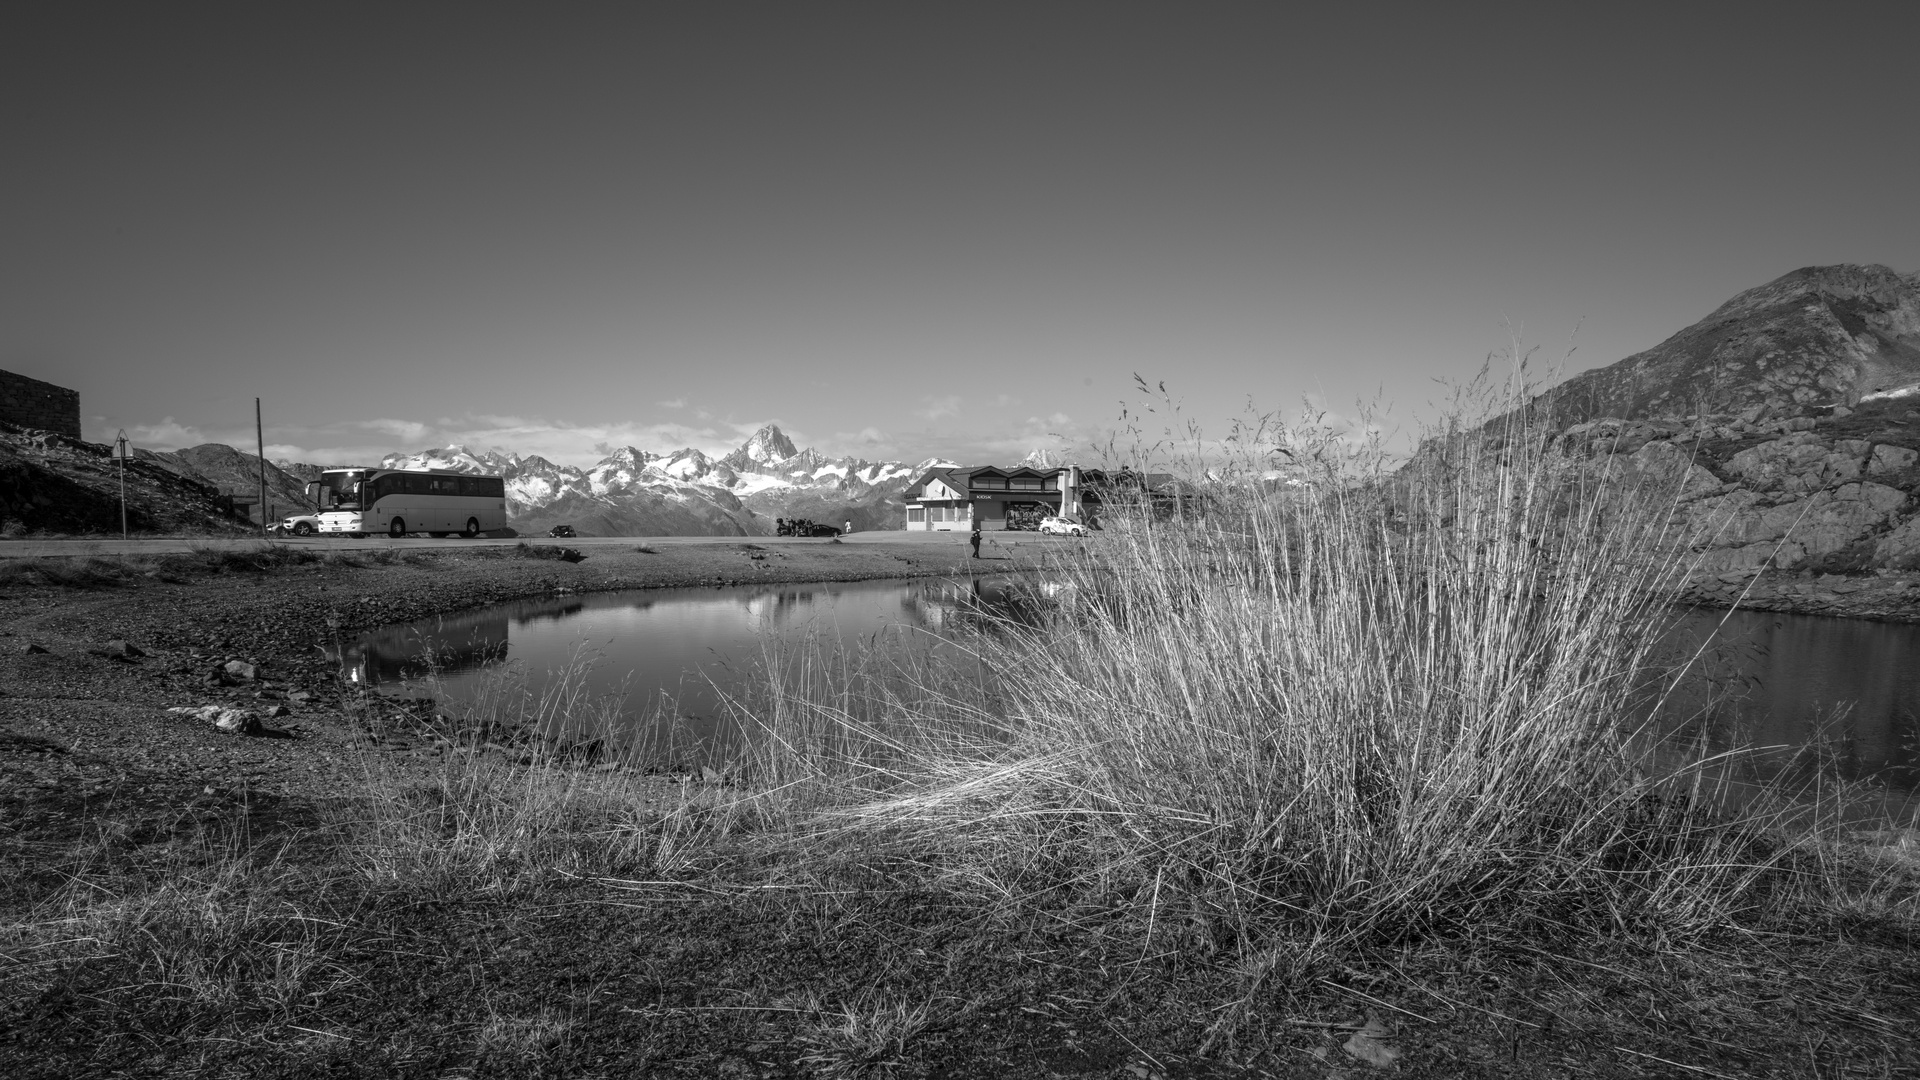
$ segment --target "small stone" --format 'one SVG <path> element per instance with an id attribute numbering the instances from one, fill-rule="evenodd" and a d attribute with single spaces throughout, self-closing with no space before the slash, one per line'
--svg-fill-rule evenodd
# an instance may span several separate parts
<path id="1" fill-rule="evenodd" d="M 227 662 L 221 670 L 227 677 L 241 681 L 254 681 L 257 675 L 257 666 L 241 660 L 235 659 Z"/>
<path id="2" fill-rule="evenodd" d="M 304 690 L 297 690 L 287 694 L 287 699 L 295 703 L 303 704 L 312 700 L 313 695 L 309 692 Z"/>
<path id="3" fill-rule="evenodd" d="M 213 722 L 218 729 L 232 733 L 245 733 L 250 721 L 257 724 L 249 715 L 232 709 L 223 713 Z"/>
<path id="4" fill-rule="evenodd" d="M 50 651 L 43 646 L 36 643 L 29 643 L 21 650 L 26 655 L 46 654 Z"/>
<path id="5" fill-rule="evenodd" d="M 271 719 L 276 719 L 285 717 L 291 715 L 291 711 L 285 705 L 275 705 L 266 712 L 267 717 Z"/>
<path id="6" fill-rule="evenodd" d="M 145 652 L 124 639 L 116 638 L 108 641 L 105 646 L 104 651 L 110 657 L 129 660 L 145 656 Z"/>

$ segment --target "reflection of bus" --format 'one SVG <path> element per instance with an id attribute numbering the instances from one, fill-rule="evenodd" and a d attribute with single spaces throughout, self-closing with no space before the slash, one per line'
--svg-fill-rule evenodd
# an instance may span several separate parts
<path id="1" fill-rule="evenodd" d="M 396 538 L 418 531 L 439 538 L 455 532 L 467 537 L 506 527 L 504 480 L 497 476 L 476 476 L 442 471 L 426 472 L 378 469 L 327 470 L 308 490 L 318 494 L 320 533 L 362 536 L 383 532 Z"/>

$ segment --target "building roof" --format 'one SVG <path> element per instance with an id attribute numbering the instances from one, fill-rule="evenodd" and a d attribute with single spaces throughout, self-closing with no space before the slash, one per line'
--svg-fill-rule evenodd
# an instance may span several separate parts
<path id="1" fill-rule="evenodd" d="M 1029 476 L 1043 479 L 1060 475 L 1068 471 L 1063 467 L 1035 468 L 1028 466 L 1005 467 L 989 465 L 930 468 L 903 491 L 902 498 L 910 500 L 920 498 L 928 482 L 937 478 L 959 492 L 971 492 L 974 477 L 985 474 L 1011 478 Z"/>

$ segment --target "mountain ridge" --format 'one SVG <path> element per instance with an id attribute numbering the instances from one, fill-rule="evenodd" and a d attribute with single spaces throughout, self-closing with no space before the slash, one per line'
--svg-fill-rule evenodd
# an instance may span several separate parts
<path id="1" fill-rule="evenodd" d="M 1814 407 L 1855 406 L 1863 398 L 1920 386 L 1920 274 L 1903 274 L 1878 263 L 1804 267 L 1733 296 L 1705 317 L 1645 351 L 1571 377 L 1545 394 L 1559 418 L 1575 423 L 1602 418 L 1655 418 L 1719 413 L 1744 414 L 1757 409 L 1752 418 L 1794 416 Z"/>
<path id="2" fill-rule="evenodd" d="M 691 446 L 664 452 L 622 446 L 588 468 L 558 465 L 536 455 L 524 457 L 496 450 L 476 451 L 462 444 L 384 456 L 382 468 L 434 469 L 502 475 L 506 481 L 509 520 L 517 529 L 539 529 L 562 523 L 623 535 L 771 535 L 778 516 L 809 516 L 817 520 L 854 521 L 856 528 L 896 529 L 904 525 L 904 505 L 898 494 L 936 458 L 917 466 L 848 456 L 836 458 L 796 446 L 777 425 L 767 424 L 734 450 L 716 459 Z"/>

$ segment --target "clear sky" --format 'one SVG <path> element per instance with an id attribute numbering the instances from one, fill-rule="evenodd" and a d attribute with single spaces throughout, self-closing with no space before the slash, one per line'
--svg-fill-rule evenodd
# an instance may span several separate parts
<path id="1" fill-rule="evenodd" d="M 1113 429 L 1135 373 L 1166 384 L 1215 432 L 1250 399 L 1265 410 L 1383 400 L 1403 424 L 1520 330 L 1547 360 L 1574 349 L 1569 371 L 1608 363 L 1659 342 L 1742 290 L 1808 264 L 1870 261 L 1920 271 L 1920 91 L 1910 63 L 1920 4 L 1543 5 L 544 3 L 11 3 L 0 16 L 0 367 L 80 390 L 86 435 L 162 449 L 215 440 L 252 447 L 253 397 L 264 398 L 270 456 L 344 464 L 455 441 L 589 464 L 614 447 L 727 449 L 770 420 L 804 446 L 874 458 L 1004 460 Z"/>

